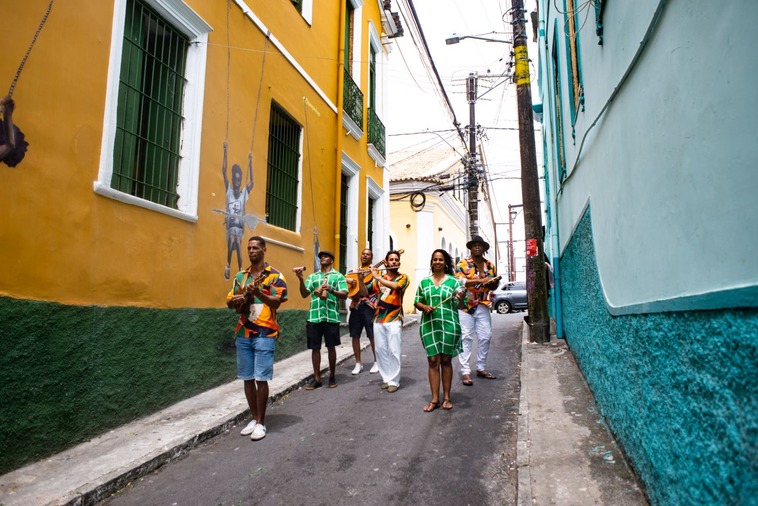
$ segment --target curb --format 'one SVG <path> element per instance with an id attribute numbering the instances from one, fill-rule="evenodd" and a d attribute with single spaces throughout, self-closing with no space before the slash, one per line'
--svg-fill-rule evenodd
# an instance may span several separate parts
<path id="1" fill-rule="evenodd" d="M 524 388 L 528 369 L 528 349 L 529 335 L 528 326 L 525 321 L 522 325 L 520 387 L 517 438 L 517 452 L 516 456 L 517 474 L 517 506 L 531 506 L 533 503 L 530 466 L 529 439 L 529 407 Z"/>
<path id="2" fill-rule="evenodd" d="M 185 455 L 195 447 L 231 429 L 250 415 L 237 379 L 95 437 L 90 441 L 65 450 L 58 454 L 0 476 L 0 504 L 8 506 L 31 504 L 92 506 L 128 484 Z M 282 372 L 270 383 L 271 391 L 268 402 L 275 402 L 306 384 L 313 376 L 309 349 L 278 362 Z M 342 364 L 355 355 L 349 342 L 337 349 L 337 365 Z M 154 434 L 167 428 L 172 433 L 180 433 L 172 441 Z M 419 323 L 418 315 L 407 315 L 403 323 L 403 328 Z M 370 346 L 365 336 L 361 345 L 362 350 Z M 349 333 L 340 337 L 350 339 Z M 328 371 L 328 365 L 321 370 Z"/>

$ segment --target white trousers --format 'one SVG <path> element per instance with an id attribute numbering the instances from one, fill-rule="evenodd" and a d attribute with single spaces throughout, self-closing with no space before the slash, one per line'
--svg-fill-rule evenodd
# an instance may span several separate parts
<path id="1" fill-rule="evenodd" d="M 473 335 L 476 334 L 477 338 L 477 350 L 476 371 L 486 370 L 486 361 L 491 339 L 492 329 L 490 308 L 482 304 L 478 304 L 475 309 L 473 315 L 465 311 L 459 310 L 459 317 L 462 333 L 462 345 L 463 351 L 458 356 L 461 367 L 461 375 L 472 374 L 469 363 L 473 345 Z"/>
<path id="2" fill-rule="evenodd" d="M 390 385 L 399 386 L 401 366 L 401 347 L 402 321 L 396 321 L 387 323 L 373 323 L 376 358 L 376 363 L 384 383 Z"/>

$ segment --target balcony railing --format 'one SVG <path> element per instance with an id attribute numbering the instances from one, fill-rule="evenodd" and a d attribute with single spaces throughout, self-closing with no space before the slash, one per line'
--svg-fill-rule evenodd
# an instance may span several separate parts
<path id="1" fill-rule="evenodd" d="M 344 85 L 343 106 L 344 110 L 348 115 L 358 126 L 362 131 L 363 127 L 363 94 L 357 84 L 355 83 L 347 70 L 344 71 Z"/>
<path id="2" fill-rule="evenodd" d="M 384 158 L 386 157 L 385 150 L 385 127 L 377 115 L 373 108 L 368 108 L 368 142 L 374 146 Z"/>

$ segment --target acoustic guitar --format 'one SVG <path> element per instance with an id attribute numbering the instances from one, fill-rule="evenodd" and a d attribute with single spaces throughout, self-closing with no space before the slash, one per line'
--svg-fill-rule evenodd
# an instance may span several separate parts
<path id="1" fill-rule="evenodd" d="M 240 314 L 249 314 L 254 301 L 254 297 L 250 297 L 247 293 L 247 286 L 252 286 L 256 289 L 258 289 L 262 283 L 270 273 L 270 269 L 264 269 L 261 273 L 246 285 L 244 285 L 246 280 L 243 280 L 243 284 L 241 286 L 235 277 L 234 284 L 234 293 L 243 295 L 245 296 L 244 301 L 240 309 Z M 239 294 L 237 291 L 239 288 Z"/>
<path id="2" fill-rule="evenodd" d="M 350 283 L 348 283 L 348 297 L 353 298 L 359 294 L 359 283 L 357 282 L 358 276 L 363 276 L 364 284 L 368 284 L 372 278 L 371 269 L 364 269 L 362 270 L 357 270 L 351 271 L 345 274 L 346 279 L 356 281 L 352 288 Z M 375 268 L 379 268 L 385 265 L 385 261 L 384 259 L 372 266 Z M 405 252 L 401 249 L 396 251 L 401 255 Z"/>

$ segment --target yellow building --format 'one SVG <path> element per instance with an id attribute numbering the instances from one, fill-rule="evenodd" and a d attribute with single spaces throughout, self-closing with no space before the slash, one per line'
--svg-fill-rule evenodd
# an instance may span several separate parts
<path id="1" fill-rule="evenodd" d="M 388 215 L 383 125 L 387 42 L 402 32 L 387 0 L 257 0 L 218 2 L 199 0 L 73 0 L 55 3 L 42 24 L 48 0 L 0 0 L 4 24 L 0 70 L 3 86 L 13 86 L 14 121 L 30 144 L 23 160 L 13 168 L 0 163 L 0 258 L 5 268 L 0 280 L 0 334 L 8 350 L 0 365 L 12 378 L 7 388 L 11 416 L 41 406 L 0 432 L 6 470 L 153 409 L 234 377 L 233 356 L 228 348 L 235 317 L 223 303 L 231 275 L 248 264 L 245 243 L 253 233 L 268 240 L 268 260 L 286 274 L 295 265 L 312 267 L 318 248 L 334 250 L 341 268 L 356 264 L 358 248 L 368 243 L 380 253 L 389 239 L 382 217 Z M 282 340 L 304 345 L 298 318 L 291 318 Z M 289 310 L 307 308 L 290 273 Z M 67 420 L 66 425 L 37 433 L 34 418 Z M 24 448 L 10 441 L 18 431 L 39 436 Z M 48 381 L 56 388 L 39 395 Z M 30 45 L 29 57 L 14 80 Z M 41 341 L 44 349 L 28 354 Z"/>
<path id="2" fill-rule="evenodd" d="M 413 302 L 417 286 L 421 279 L 431 274 L 430 267 L 431 254 L 437 248 L 446 250 L 456 262 L 470 254 L 465 245 L 468 241 L 468 197 L 465 184 L 466 172 L 461 155 L 450 147 L 417 150 L 407 149 L 394 152 L 390 155 L 391 230 L 392 247 L 405 250 L 401 260 L 401 271 L 409 276 L 409 286 L 404 297 L 403 306 L 406 313 L 415 312 Z M 487 258 L 496 263 L 497 246 L 488 194 L 484 193 L 479 200 L 479 234 L 493 246 L 487 254 Z"/>

